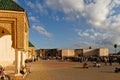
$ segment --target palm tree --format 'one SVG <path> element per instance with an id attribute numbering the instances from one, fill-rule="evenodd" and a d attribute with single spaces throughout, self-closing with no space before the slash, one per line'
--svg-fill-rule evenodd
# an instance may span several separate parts
<path id="1" fill-rule="evenodd" d="M 89 45 L 89 49 L 92 49 L 91 45 L 90 47 Z"/>
<path id="2" fill-rule="evenodd" d="M 117 44 L 114 44 L 115 52 L 116 53 Z"/>

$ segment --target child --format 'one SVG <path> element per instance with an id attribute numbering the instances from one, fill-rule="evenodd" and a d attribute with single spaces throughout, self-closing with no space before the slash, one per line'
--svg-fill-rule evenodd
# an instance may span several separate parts
<path id="1" fill-rule="evenodd" d="M 88 68 L 88 65 L 86 61 L 84 64 L 83 62 L 83 68 Z"/>
<path id="2" fill-rule="evenodd" d="M 102 65 L 100 63 L 94 62 L 93 65 L 93 67 L 100 67 Z"/>

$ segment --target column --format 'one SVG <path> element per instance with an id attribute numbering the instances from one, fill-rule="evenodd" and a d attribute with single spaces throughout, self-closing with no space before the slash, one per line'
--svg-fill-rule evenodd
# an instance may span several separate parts
<path id="1" fill-rule="evenodd" d="M 24 68 L 25 66 L 25 58 L 26 54 L 25 56 L 25 51 L 22 51 L 21 56 L 21 64 Z"/>
<path id="2" fill-rule="evenodd" d="M 21 64 L 20 66 L 21 60 L 21 51 L 19 50 L 15 50 L 15 74 L 20 74 L 20 72 Z"/>

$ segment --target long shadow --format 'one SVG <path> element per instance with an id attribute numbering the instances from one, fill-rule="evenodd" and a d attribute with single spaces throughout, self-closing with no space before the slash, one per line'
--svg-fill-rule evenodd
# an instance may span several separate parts
<path id="1" fill-rule="evenodd" d="M 99 71 L 102 73 L 116 73 L 114 71 L 110 71 L 106 70 L 107 71 L 103 70 L 105 71 Z M 73 67 L 71 68 L 80 69 L 87 69 L 89 68 L 77 67 Z"/>
<path id="2" fill-rule="evenodd" d="M 113 71 L 99 71 L 102 73 L 116 73 Z"/>
<path id="3" fill-rule="evenodd" d="M 78 67 L 74 67 L 72 68 L 79 69 L 87 69 L 89 68 Z"/>

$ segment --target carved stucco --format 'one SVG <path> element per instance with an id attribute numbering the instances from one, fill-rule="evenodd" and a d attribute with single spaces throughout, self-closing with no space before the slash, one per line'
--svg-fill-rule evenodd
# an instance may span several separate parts
<path id="1" fill-rule="evenodd" d="M 28 49 L 28 29 L 29 31 L 28 23 L 27 19 L 26 12 L 22 12 L 10 11 L 6 11 L 0 10 L 0 37 L 3 37 L 1 36 L 9 34 L 12 35 L 12 39 L 13 43 L 12 45 L 14 48 L 26 50 Z M 2 32 L 2 31 L 4 28 L 5 32 L 4 34 Z"/>
<path id="2" fill-rule="evenodd" d="M 0 38 L 1 37 L 4 35 L 11 35 L 12 31 L 11 28 L 12 24 L 10 23 L 0 23 L 0 32 L 3 34 L 0 34 Z M 4 28 L 3 29 L 3 27 L 4 27 Z"/>

